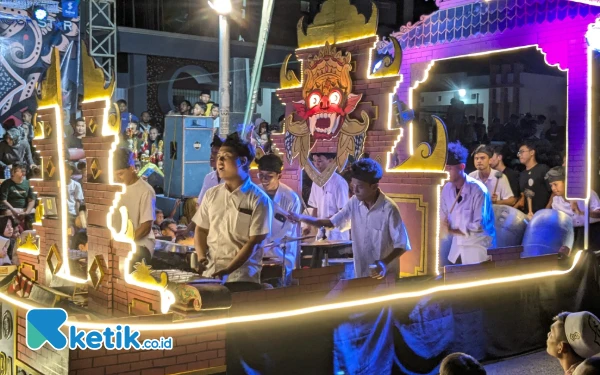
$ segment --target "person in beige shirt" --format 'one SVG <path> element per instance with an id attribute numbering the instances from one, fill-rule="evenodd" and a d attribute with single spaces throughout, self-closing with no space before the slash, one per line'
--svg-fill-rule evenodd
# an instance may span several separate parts
<path id="1" fill-rule="evenodd" d="M 194 241 L 196 252 L 198 256 L 198 272 L 204 272 L 204 276 L 221 278 L 226 286 L 232 291 L 252 290 L 261 289 L 260 281 L 263 253 L 261 245 L 271 230 L 272 204 L 266 193 L 251 181 L 249 174 L 250 165 L 254 159 L 255 152 L 251 145 L 241 140 L 237 133 L 233 133 L 224 142 L 217 155 L 217 172 L 224 183 L 208 190 L 193 220 L 196 225 Z"/>

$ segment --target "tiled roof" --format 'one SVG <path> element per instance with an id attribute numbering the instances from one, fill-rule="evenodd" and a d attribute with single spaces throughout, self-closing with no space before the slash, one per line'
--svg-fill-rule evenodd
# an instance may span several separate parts
<path id="1" fill-rule="evenodd" d="M 563 0 L 494 0 L 489 2 L 480 2 L 453 8 L 440 10 L 428 16 L 424 17 L 414 25 L 403 26 L 400 31 L 392 34 L 398 39 L 402 48 L 406 49 L 454 41 L 476 35 L 500 33 L 508 29 L 513 29 L 528 25 L 536 24 L 569 18 L 584 17 L 590 14 L 595 15 L 600 14 L 600 7 L 585 4 L 573 1 Z"/>

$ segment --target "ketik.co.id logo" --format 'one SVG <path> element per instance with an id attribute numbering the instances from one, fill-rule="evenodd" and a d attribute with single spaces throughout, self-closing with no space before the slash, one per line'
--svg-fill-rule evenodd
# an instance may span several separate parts
<path id="1" fill-rule="evenodd" d="M 69 346 L 69 349 L 86 349 L 97 350 L 104 347 L 109 350 L 133 349 L 152 350 L 171 350 L 173 342 L 172 338 L 147 339 L 140 343 L 139 338 L 140 332 L 131 329 L 130 325 L 118 325 L 114 328 L 108 327 L 101 331 L 96 330 L 82 331 L 73 326 L 69 326 L 69 338 L 60 329 L 66 321 L 68 316 L 64 309 L 54 308 L 34 309 L 28 311 L 26 317 L 26 345 L 33 350 L 40 349 L 47 341 L 54 349 L 61 350 Z"/>

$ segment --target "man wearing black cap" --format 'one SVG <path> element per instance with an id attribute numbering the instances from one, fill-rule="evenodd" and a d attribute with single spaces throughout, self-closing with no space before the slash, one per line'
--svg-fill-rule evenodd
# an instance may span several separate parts
<path id="1" fill-rule="evenodd" d="M 202 200 L 208 189 L 209 189 L 224 182 L 220 179 L 216 170 L 216 157 L 223 142 L 221 138 L 216 134 L 215 134 L 212 141 L 210 145 L 211 149 L 210 157 L 209 161 L 210 163 L 210 167 L 214 170 L 205 176 L 202 187 L 197 200 L 197 206 L 200 206 Z"/>
<path id="2" fill-rule="evenodd" d="M 263 252 L 261 245 L 271 230 L 272 204 L 269 198 L 249 177 L 249 168 L 256 154 L 251 145 L 241 140 L 236 132 L 228 136 L 219 150 L 216 159 L 217 172 L 224 183 L 209 189 L 193 219 L 196 226 L 194 239 L 195 249 L 198 256 L 199 272 L 214 268 L 215 272 L 206 276 L 220 277 L 231 291 L 261 289 L 260 280 Z"/>
<path id="3" fill-rule="evenodd" d="M 406 229 L 403 223 L 398 207 L 395 202 L 384 194 L 379 188 L 378 184 L 383 174 L 381 166 L 375 161 L 371 159 L 361 159 L 352 165 L 352 184 L 354 195 L 339 212 L 328 219 L 319 219 L 304 215 L 290 215 L 291 219 L 301 221 L 314 226 L 336 227 L 343 231 L 351 229 L 353 239 L 352 248 L 354 256 L 355 273 L 356 277 L 369 277 L 381 278 L 389 273 L 398 277 L 400 262 L 396 259 L 411 248 Z"/>
<path id="4" fill-rule="evenodd" d="M 465 165 L 468 152 L 460 143 L 448 143 L 448 152 L 446 170 L 449 174 L 449 180 L 442 189 L 440 207 L 440 238 L 452 235 L 452 243 L 448 257 L 449 262 L 456 264 L 473 264 L 488 260 L 487 249 L 495 246 L 495 238 L 494 217 L 491 199 L 486 187 L 480 182 L 465 174 Z"/>
<path id="5" fill-rule="evenodd" d="M 585 201 L 581 200 L 567 200 L 565 194 L 565 168 L 561 166 L 550 169 L 546 174 L 545 179 L 549 183 L 553 193 L 552 204 L 552 209 L 563 212 L 573 219 L 575 238 L 573 249 L 579 250 L 584 248 L 585 205 Z M 589 215 L 590 219 L 588 249 L 593 250 L 600 250 L 600 200 L 596 192 L 591 190 L 589 202 Z"/>
<path id="6" fill-rule="evenodd" d="M 155 239 L 152 229 L 152 224 L 155 219 L 155 205 L 156 199 L 154 190 L 149 184 L 138 176 L 135 170 L 135 165 L 132 152 L 124 148 L 118 148 L 113 155 L 114 161 L 115 181 L 126 185 L 125 191 L 121 197 L 119 204 L 127 208 L 128 218 L 132 222 L 135 235 L 134 239 L 137 246 L 137 250 L 130 266 L 130 272 L 134 264 L 144 259 L 149 266 L 154 251 Z"/>
<path id="7" fill-rule="evenodd" d="M 302 210 L 302 204 L 299 197 L 291 188 L 280 182 L 282 173 L 283 163 L 280 157 L 274 154 L 269 154 L 258 159 L 258 177 L 263 189 L 271 199 L 273 203 L 273 216 L 271 232 L 265 243 L 281 240 L 284 237 L 297 237 L 298 233 L 298 225 L 287 218 L 290 213 L 299 214 Z M 298 248 L 298 242 L 291 242 L 286 244 L 285 263 L 287 279 L 289 279 L 296 263 Z M 266 249 L 264 256 L 270 256 L 279 259 L 283 258 L 283 252 L 280 246 L 274 246 Z"/>

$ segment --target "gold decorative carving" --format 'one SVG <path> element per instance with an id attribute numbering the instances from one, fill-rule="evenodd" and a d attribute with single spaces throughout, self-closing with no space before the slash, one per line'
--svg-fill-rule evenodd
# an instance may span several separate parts
<path id="1" fill-rule="evenodd" d="M 113 102 L 113 110 L 109 112 L 108 121 L 107 121 L 109 126 L 111 130 L 117 133 L 120 133 L 121 129 L 121 117 L 119 108 L 117 104 Z"/>
<path id="2" fill-rule="evenodd" d="M 166 272 L 160 272 L 160 281 L 156 280 L 151 274 L 152 266 L 146 264 L 146 260 L 142 258 L 142 262 L 139 262 L 134 265 L 134 270 L 132 274 L 133 279 L 139 282 L 147 284 L 159 286 L 166 289 L 168 282 L 168 276 Z"/>
<path id="3" fill-rule="evenodd" d="M 402 50 L 397 39 L 395 37 L 391 37 L 392 42 L 394 47 L 394 54 L 393 61 L 391 56 L 385 56 L 383 60 L 382 65 L 379 69 L 371 74 L 371 77 L 376 78 L 389 77 L 394 76 L 398 76 L 400 69 L 402 61 Z M 374 51 L 370 52 L 374 54 Z M 369 68 L 372 69 L 372 67 Z"/>
<path id="4" fill-rule="evenodd" d="M 112 97 L 115 85 L 114 70 L 108 86 L 105 88 L 106 79 L 105 78 L 104 72 L 101 68 L 97 67 L 93 58 L 89 54 L 87 45 L 83 44 L 81 49 L 82 53 L 81 55 L 83 75 L 84 89 L 83 96 L 84 102 L 91 102 Z"/>
<path id="5" fill-rule="evenodd" d="M 411 194 L 389 193 L 386 195 L 395 201 L 397 203 L 403 203 L 414 204 L 416 207 L 416 211 L 421 212 L 420 222 L 421 234 L 420 232 L 421 244 L 419 265 L 415 266 L 413 273 L 400 271 L 400 277 L 406 277 L 424 275 L 426 271 L 425 267 L 427 263 L 428 256 L 427 255 L 427 251 L 429 244 L 429 203 L 425 201 L 423 194 Z"/>
<path id="6" fill-rule="evenodd" d="M 55 174 L 56 170 L 55 164 L 54 164 L 52 156 L 49 156 L 46 162 L 45 161 L 45 166 L 44 171 L 46 172 L 45 175 L 49 178 L 53 178 L 54 174 Z"/>
<path id="7" fill-rule="evenodd" d="M 305 34 L 303 30 L 303 24 L 304 16 L 300 19 L 297 25 L 298 48 L 307 48 L 321 46 L 328 42 L 331 44 L 337 44 L 347 42 L 353 40 L 376 36 L 378 17 L 378 10 L 374 3 L 371 4 L 372 10 L 370 19 L 366 21 L 365 16 L 358 13 L 357 8 L 349 2 L 351 0 L 328 0 L 322 5 L 321 9 L 307 29 Z"/>
<path id="8" fill-rule="evenodd" d="M 91 135 L 95 135 L 96 129 L 97 131 L 98 126 L 94 118 L 91 118 L 88 125 L 88 128 L 91 134 Z"/>
<path id="9" fill-rule="evenodd" d="M 45 138 L 49 138 L 52 134 L 53 130 L 52 123 L 49 121 L 43 121 L 44 137 Z"/>
<path id="10" fill-rule="evenodd" d="M 44 206 L 41 202 L 41 199 L 36 208 L 35 215 L 35 224 L 41 225 L 44 214 Z"/>
<path id="11" fill-rule="evenodd" d="M 50 248 L 50 250 L 47 256 L 46 261 L 53 275 L 59 272 L 63 264 L 63 260 L 59 250 L 56 244 L 53 244 Z"/>
<path id="12" fill-rule="evenodd" d="M 24 262 L 19 265 L 18 270 L 20 272 L 24 275 L 31 279 L 33 281 L 37 281 L 38 277 L 38 273 L 34 266 L 31 264 Z"/>
<path id="13" fill-rule="evenodd" d="M 102 169 L 98 160 L 99 159 L 94 158 L 91 163 L 90 166 L 90 170 L 93 178 L 96 180 L 99 178 L 102 173 Z"/>
<path id="14" fill-rule="evenodd" d="M 302 85 L 300 81 L 296 76 L 294 71 L 288 71 L 287 69 L 288 63 L 293 54 L 288 54 L 285 59 L 281 67 L 280 74 L 280 81 L 281 89 L 285 89 L 298 88 Z"/>
<path id="15" fill-rule="evenodd" d="M 410 157 L 394 168 L 394 170 L 409 171 L 444 171 L 446 162 L 447 152 L 447 134 L 445 125 L 441 119 L 436 116 L 432 116 L 435 122 L 438 136 L 435 148 L 432 151 L 430 145 L 426 143 L 419 144 Z"/>
<path id="16" fill-rule="evenodd" d="M 46 71 L 46 77 L 41 83 L 41 97 L 38 98 L 38 108 L 50 107 L 54 105 L 58 106 L 59 112 L 62 107 L 62 96 L 61 83 L 60 64 L 60 60 L 58 48 L 53 47 L 51 54 L 51 63 L 49 67 Z M 46 133 L 46 137 L 50 136 Z"/>
<path id="17" fill-rule="evenodd" d="M 96 255 L 93 260 L 88 272 L 89 277 L 92 282 L 94 289 L 98 289 L 99 285 L 101 284 L 105 277 L 105 273 L 103 265 L 103 259 L 101 255 Z"/>
<path id="18" fill-rule="evenodd" d="M 37 112 L 33 117 L 33 121 L 34 139 L 43 139 L 44 137 L 44 125 L 45 127 L 44 121 L 38 121 L 37 118 Z"/>
<path id="19" fill-rule="evenodd" d="M 128 311 L 129 315 L 134 315 L 138 316 L 145 315 L 154 315 L 158 313 L 151 308 L 151 304 L 145 301 L 140 300 L 134 297 L 128 305 Z"/>
<path id="20" fill-rule="evenodd" d="M 31 232 L 26 235 L 24 240 L 20 235 L 17 239 L 16 244 L 17 250 L 22 251 L 35 252 L 39 252 L 39 242 L 40 240 L 38 236 L 34 236 Z"/>

